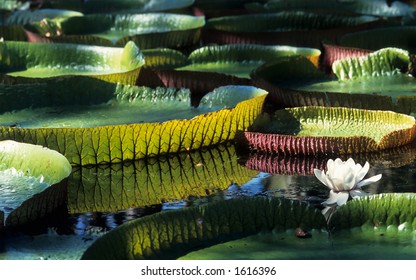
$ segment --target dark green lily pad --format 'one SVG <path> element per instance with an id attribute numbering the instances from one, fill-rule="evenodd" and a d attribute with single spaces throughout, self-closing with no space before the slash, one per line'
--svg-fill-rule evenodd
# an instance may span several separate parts
<path id="1" fill-rule="evenodd" d="M 126 12 L 133 13 L 156 12 L 172 10 L 175 10 L 187 7 L 193 4 L 193 0 L 177 0 L 173 1 L 167 0 L 139 0 L 141 1 L 133 0 L 90 0 L 81 2 L 77 0 L 56 0 L 50 3 L 51 8 L 58 9 L 64 9 L 75 10 L 87 13 L 119 13 Z"/>
<path id="2" fill-rule="evenodd" d="M 265 11 L 269 12 L 294 9 L 295 10 L 315 10 L 324 11 L 328 13 L 347 13 L 345 12 L 360 14 L 367 14 L 378 16 L 394 17 L 403 16 L 414 11 L 412 7 L 400 1 L 394 1 L 390 2 L 382 0 L 365 0 L 343 1 L 332 0 L 328 1 L 312 0 L 305 1 L 299 0 L 270 0 L 263 4 L 248 4 L 245 6 L 249 9 L 257 11 Z"/>
<path id="3" fill-rule="evenodd" d="M 414 260 L 416 251 L 413 245 L 412 238 L 413 234 L 407 233 L 402 233 L 392 236 L 385 236 L 383 232 L 372 232 L 362 231 L 359 228 L 335 233 L 330 236 L 327 232 L 315 230 L 308 232 L 312 237 L 303 239 L 296 237 L 292 230 L 284 233 L 262 233 L 233 241 L 223 243 L 187 254 L 178 259 L 185 260 L 394 260 Z"/>
<path id="4" fill-rule="evenodd" d="M 300 81 L 272 79 L 270 73 L 274 70 L 278 76 L 279 71 L 294 72 L 298 69 L 304 69 L 300 63 L 304 66 L 310 68 L 310 63 L 300 61 L 291 68 L 291 64 L 286 61 L 277 62 L 268 69 L 264 69 L 263 73 L 259 71 L 254 77 L 254 84 L 269 91 L 271 100 L 282 107 L 313 106 L 340 106 L 367 109 L 392 110 L 403 113 L 410 114 L 414 113 L 413 98 L 416 85 L 415 79 L 408 74 L 412 66 L 407 51 L 395 48 L 386 48 L 364 56 L 348 58 L 334 62 L 333 70 L 341 79 L 324 78 L 316 79 L 320 73 L 306 76 L 308 78 Z M 299 70 L 301 74 L 294 77 L 300 77 L 304 70 Z"/>
<path id="5" fill-rule="evenodd" d="M 83 255 L 82 259 L 170 259 L 179 257 L 196 248 L 207 247 L 214 244 L 247 236 L 263 231 L 273 230 L 280 231 L 298 227 L 321 228 L 326 224 L 319 211 L 299 202 L 275 198 L 271 199 L 260 197 L 256 198 L 235 199 L 210 203 L 206 205 L 159 213 L 126 223 L 97 240 Z"/>
<path id="6" fill-rule="evenodd" d="M 396 26 L 394 27 L 389 27 L 370 29 L 352 33 L 346 34 L 339 39 L 339 43 L 344 46 L 367 49 L 373 50 L 377 50 L 383 48 L 392 47 L 405 49 L 415 53 L 416 49 L 416 42 L 415 38 L 416 34 L 416 26 Z"/>
<path id="7" fill-rule="evenodd" d="M 200 48 L 194 51 L 189 55 L 190 65 L 177 69 L 180 70 L 197 71 L 216 72 L 233 75 L 238 77 L 247 78 L 252 71 L 269 61 L 273 61 L 280 58 L 288 56 L 305 56 L 313 62 L 317 64 L 320 53 L 319 49 L 305 48 L 300 48 L 288 46 L 272 46 L 243 44 L 233 44 L 229 45 L 209 46 Z"/>
<path id="8" fill-rule="evenodd" d="M 140 69 L 144 62 L 143 56 L 137 46 L 132 42 L 127 43 L 124 48 L 113 48 L 93 46 L 81 46 L 73 44 L 51 44 L 19 42 L 0 42 L 0 54 L 2 58 L 0 62 L 0 71 L 8 75 L 16 77 L 41 78 L 46 78 L 73 75 L 82 76 L 90 76 L 114 82 L 129 83 L 134 84 Z"/>
<path id="9" fill-rule="evenodd" d="M 14 11 L 11 15 L 7 17 L 6 22 L 7 25 L 24 25 L 28 23 L 40 21 L 44 19 L 52 19 L 58 17 L 65 17 L 82 16 L 83 14 L 79 12 L 69 10 L 49 9 L 39 9 L 37 10 L 18 10 Z"/>
<path id="10" fill-rule="evenodd" d="M 39 22 L 25 26 L 31 32 L 30 37 L 31 41 L 43 41 L 90 44 L 109 46 L 113 45 L 118 46 L 123 46 L 129 41 L 133 41 L 142 49 L 148 49 L 161 47 L 172 48 L 177 48 L 194 45 L 198 42 L 200 35 L 200 29 L 204 26 L 205 22 L 204 18 L 187 15 L 162 13 L 149 13 L 145 14 L 140 14 L 96 15 L 98 14 L 91 15 L 57 18 L 49 20 L 45 19 Z"/>
<path id="11" fill-rule="evenodd" d="M 324 29 L 355 26 L 357 25 L 376 21 L 377 18 L 369 16 L 357 16 L 353 17 L 349 16 L 340 16 L 298 11 L 282 11 L 284 12 L 265 14 L 253 14 L 215 18 L 207 20 L 206 28 L 232 32 L 248 32 L 271 31 L 288 31 L 301 30 Z"/>

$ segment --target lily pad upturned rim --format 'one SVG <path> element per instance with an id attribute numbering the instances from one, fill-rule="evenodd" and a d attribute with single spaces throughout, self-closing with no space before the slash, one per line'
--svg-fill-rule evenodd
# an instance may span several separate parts
<path id="1" fill-rule="evenodd" d="M 43 41 L 61 43 L 73 43 L 89 45 L 116 46 L 123 46 L 129 41 L 133 41 L 142 49 L 147 49 L 164 47 L 175 48 L 188 46 L 196 44 L 200 37 L 201 30 L 205 24 L 205 18 L 201 16 L 195 16 L 182 14 L 168 13 L 145 13 L 141 14 L 120 14 L 115 16 L 108 14 L 98 14 L 60 18 L 33 23 L 25 25 L 29 40 L 35 42 Z M 102 22 L 102 27 L 97 23 Z M 88 31 L 89 24 L 92 28 Z"/>
<path id="2" fill-rule="evenodd" d="M 124 47 L 125 48 L 115 47 L 89 46 L 73 44 L 56 44 L 40 43 L 18 42 L 7 41 L 5 42 L 0 42 L 0 50 L 3 56 L 1 68 L 2 72 L 11 76 L 37 78 L 46 78 L 77 75 L 84 76 L 88 76 L 112 82 L 117 82 L 130 84 L 134 84 L 141 68 L 144 64 L 143 54 L 134 42 L 128 41 Z M 22 73 L 33 68 L 34 73 L 29 75 Z M 38 73 L 39 69 L 47 73 Z"/>
<path id="3" fill-rule="evenodd" d="M 279 134 L 248 131 L 239 131 L 236 136 L 236 140 L 239 145 L 248 147 L 252 150 L 257 150 L 269 153 L 273 153 L 291 155 L 325 155 L 330 154 L 334 155 L 343 154 L 349 154 L 365 152 L 373 152 L 396 147 L 411 143 L 416 138 L 416 126 L 415 119 L 410 116 L 389 111 L 369 110 L 356 109 L 341 107 L 304 106 L 280 110 L 284 112 L 296 111 L 299 118 L 308 118 L 307 114 L 303 117 L 302 112 L 307 110 L 307 112 L 320 111 L 330 115 L 343 114 L 351 115 L 358 114 L 363 114 L 375 117 L 374 121 L 377 122 L 376 117 L 380 117 L 379 121 L 385 118 L 390 119 L 401 118 L 403 122 L 407 122 L 407 127 L 402 127 L 397 129 L 382 136 L 380 140 L 376 141 L 369 136 L 302 136 Z"/>
<path id="4" fill-rule="evenodd" d="M 282 231 L 300 227 L 325 229 L 326 223 L 320 211 L 302 202 L 278 198 L 255 197 L 253 198 L 239 198 L 215 202 L 200 206 L 162 212 L 131 221 L 124 224 L 104 236 L 91 245 L 84 253 L 82 259 L 175 259 L 197 248 L 206 247 L 223 241 L 236 239 L 263 231 L 275 230 Z"/>
<path id="5" fill-rule="evenodd" d="M 49 184 L 54 184 L 59 182 L 68 177 L 72 173 L 72 168 L 68 160 L 63 155 L 56 151 L 46 148 L 42 146 L 8 140 L 0 141 L 0 165 L 2 170 L 13 168 L 23 172 L 26 176 L 39 177 L 43 177 L 45 182 Z"/>
<path id="6" fill-rule="evenodd" d="M 65 155 L 72 165 L 93 165 L 122 162 L 161 155 L 189 151 L 215 145 L 233 140 L 237 131 L 248 129 L 261 112 L 267 92 L 261 89 L 250 87 L 257 92 L 257 96 L 253 98 L 239 102 L 234 108 L 213 109 L 208 113 L 198 115 L 191 119 L 179 120 L 151 123 L 124 124 L 109 126 L 101 126 L 85 128 L 38 128 L 0 127 L 0 139 L 8 139 L 41 145 L 58 151 Z"/>

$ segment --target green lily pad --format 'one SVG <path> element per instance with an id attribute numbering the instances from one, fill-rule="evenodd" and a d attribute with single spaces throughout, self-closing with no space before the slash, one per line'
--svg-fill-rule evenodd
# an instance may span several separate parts
<path id="1" fill-rule="evenodd" d="M 83 254 L 82 259 L 151 259 L 160 258 L 167 259 L 181 257 L 187 259 L 279 259 L 373 259 L 413 259 L 415 250 L 412 244 L 415 226 L 414 194 L 382 194 L 354 200 L 339 208 L 333 218 L 331 226 L 335 230 L 329 235 L 319 213 L 314 209 L 290 200 L 271 198 L 236 199 L 229 201 L 222 201 L 202 206 L 161 213 L 128 222 L 99 239 Z M 311 238 L 301 239 L 294 237 L 296 231 L 299 237 L 305 230 Z M 365 249 L 370 244 L 369 249 L 363 250 L 363 245 Z M 245 249 L 245 255 L 240 253 Z M 198 252 L 202 248 L 206 248 Z"/>
<path id="2" fill-rule="evenodd" d="M 377 111 L 336 107 L 323 107 L 308 106 L 279 110 L 273 115 L 270 121 L 262 120 L 254 124 L 250 132 L 242 132 L 238 138 L 241 143 L 248 143 L 251 149 L 275 153 L 281 153 L 291 155 L 307 155 L 346 154 L 379 151 L 411 143 L 416 138 L 416 128 L 415 119 L 410 116 L 389 111 Z"/>
<path id="3" fill-rule="evenodd" d="M 166 11 L 171 10 L 175 10 L 187 7 L 193 4 L 194 0 L 178 0 L 174 1 L 166 0 L 139 0 L 141 1 L 133 0 L 90 0 L 81 2 L 77 0 L 56 0 L 49 4 L 53 9 L 64 9 L 75 10 L 87 13 L 111 13 L 115 12 L 119 13 L 123 12 L 134 13 L 142 13 Z"/>
<path id="4" fill-rule="evenodd" d="M 216 202 L 205 205 L 159 213 L 126 223 L 97 240 L 93 245 L 86 250 L 82 257 L 84 259 L 170 259 L 179 257 L 196 248 L 207 247 L 214 244 L 247 236 L 263 231 L 272 230 L 281 231 L 301 226 L 321 228 L 325 226 L 325 221 L 319 211 L 301 203 L 283 199 L 258 197 L 249 199 L 235 199 Z"/>
<path id="5" fill-rule="evenodd" d="M 61 107 L 51 108 L 29 109 L 3 114 L 0 129 L 1 139 L 13 139 L 30 143 L 41 144 L 61 152 L 67 157 L 72 164 L 83 165 L 125 161 L 163 154 L 199 149 L 205 147 L 232 140 L 237 130 L 246 130 L 261 112 L 267 92 L 253 87 L 223 87 L 203 97 L 212 101 L 223 97 L 229 107 L 224 106 L 220 109 L 209 104 L 200 106 L 196 109 L 191 107 L 175 90 L 169 95 L 169 90 L 155 91 L 140 91 L 135 87 L 125 86 L 123 93 L 115 100 L 97 106 Z M 110 114 L 118 119 L 109 121 Z M 177 104 L 185 105 L 177 108 Z M 251 99 L 243 101 L 246 97 Z"/>
<path id="6" fill-rule="evenodd" d="M 178 48 L 193 45 L 198 42 L 200 34 L 200 29 L 204 26 L 205 22 L 204 17 L 197 17 L 188 15 L 161 13 L 149 13 L 145 14 L 119 14 L 114 16 L 107 14 L 102 15 L 98 14 L 81 16 L 65 17 L 57 18 L 49 20 L 47 19 L 25 26 L 29 31 L 34 32 L 30 35 L 33 41 L 45 41 L 87 44 L 95 44 L 107 46 L 115 45 L 118 46 L 123 46 L 129 41 L 133 41 L 142 49 L 148 49 L 161 47 L 172 48 Z"/>
<path id="7" fill-rule="evenodd" d="M 389 47 L 400 48 L 408 50 L 412 52 L 416 52 L 416 43 L 415 39 L 416 31 L 416 26 L 395 26 L 391 27 L 377 28 L 355 32 L 343 35 L 339 40 L 339 43 L 344 46 L 367 49 L 376 50 Z"/>
<path id="8" fill-rule="evenodd" d="M 7 217 L 11 210 L 15 209 L 24 201 L 34 194 L 41 192 L 50 185 L 58 183 L 62 181 L 69 176 L 72 171 L 72 167 L 66 158 L 61 154 L 53 150 L 48 149 L 41 146 L 24 143 L 20 143 L 9 140 L 4 141 L 0 141 L 0 206 L 5 212 Z"/>
<path id="9" fill-rule="evenodd" d="M 4 170 L 12 168 L 23 171 L 26 176 L 43 177 L 45 182 L 51 184 L 59 182 L 65 178 L 68 177 L 72 170 L 72 168 L 67 159 L 62 155 L 56 151 L 45 148 L 41 146 L 15 142 L 16 141 L 0 141 L 0 169 Z"/>
<path id="10" fill-rule="evenodd" d="M 50 9 L 40 9 L 36 10 L 18 10 L 14 11 L 11 15 L 7 17 L 6 22 L 7 25 L 24 25 L 28 23 L 40 21 L 44 19 L 52 19 L 58 17 L 65 17 L 82 16 L 83 14 L 79 12 L 75 11 L 68 10 Z"/>
<path id="11" fill-rule="evenodd" d="M 353 17 L 349 16 L 340 16 L 298 11 L 284 11 L 284 12 L 265 14 L 253 14 L 215 18 L 207 20 L 206 28 L 232 32 L 248 32 L 271 31 L 286 31 L 320 29 L 324 29 L 354 26 L 361 24 L 372 22 L 377 20 L 377 18 L 369 16 L 357 16 Z"/>
<path id="12" fill-rule="evenodd" d="M 15 9 L 17 9 L 24 5 L 25 4 L 20 1 L 16 0 L 2 0 L 4 1 L 0 2 L 0 10 L 4 10 L 11 11 Z"/>
<path id="13" fill-rule="evenodd" d="M 402 16 L 406 15 L 414 10 L 412 7 L 400 1 L 389 2 L 382 0 L 366 0 L 340 1 L 334 0 L 330 1 L 310 0 L 306 1 L 298 0 L 290 1 L 292 0 L 269 0 L 264 5 L 258 4 L 246 5 L 246 8 L 257 11 L 265 11 L 269 12 L 294 9 L 297 10 L 316 10 L 335 13 L 346 12 L 379 16 L 394 17 Z"/>
<path id="14" fill-rule="evenodd" d="M 105 166 L 83 167 L 74 171 L 68 182 L 68 213 L 103 212 L 114 212 L 127 209 L 161 204 L 163 202 L 169 202 L 188 199 L 192 197 L 203 197 L 228 188 L 232 183 L 243 184 L 253 178 L 259 172 L 246 169 L 237 163 L 238 158 L 234 146 L 220 146 L 215 148 L 193 152 L 188 154 L 182 154 L 155 159 L 139 160 L 135 162 Z M 29 209 L 33 208 L 28 205 Z"/>
<path id="15" fill-rule="evenodd" d="M 372 230 L 386 234 L 395 235 L 401 232 L 409 233 L 416 229 L 416 218 L 415 211 L 416 197 L 414 193 L 406 193 L 404 194 L 393 193 L 389 194 L 383 194 L 371 196 L 364 196 L 359 199 L 355 199 L 349 202 L 338 209 L 330 220 L 330 226 L 336 230 L 355 227 L 360 227 L 364 230 Z"/>
<path id="16" fill-rule="evenodd" d="M 8 75 L 17 77 L 40 78 L 45 78 L 71 75 L 84 76 L 89 76 L 120 83 L 130 83 L 134 84 L 140 69 L 144 62 L 143 56 L 137 46 L 132 42 L 127 43 L 124 48 L 115 48 L 92 46 L 82 46 L 71 44 L 51 44 L 37 43 L 15 42 L 1 42 L 0 45 L 0 71 Z"/>
<path id="17" fill-rule="evenodd" d="M 189 60 L 187 56 L 180 52 L 172 49 L 164 48 L 159 48 L 157 49 L 149 49 L 143 50 L 143 54 L 145 59 L 145 67 L 155 69 L 172 69 L 184 66 L 189 64 Z"/>
<path id="18" fill-rule="evenodd" d="M 311 238 L 300 238 L 296 237 L 292 230 L 282 233 L 261 233 L 233 241 L 226 242 L 203 249 L 192 252 L 181 257 L 178 259 L 185 260 L 394 260 L 414 260 L 416 251 L 413 244 L 412 238 L 413 234 L 398 234 L 394 236 L 385 236 L 382 233 L 361 231 L 359 228 L 337 232 L 330 235 L 324 231 L 314 230 L 310 231 Z"/>
<path id="19" fill-rule="evenodd" d="M 307 57 L 313 62 L 317 64 L 320 53 L 319 49 L 293 47 L 289 46 L 272 46 L 245 44 L 230 44 L 232 45 L 209 46 L 200 48 L 194 51 L 189 55 L 190 65 L 177 69 L 180 70 L 197 71 L 216 72 L 233 75 L 239 77 L 248 78 L 251 72 L 265 63 L 271 61 L 288 56 L 299 56 L 299 55 Z"/>
<path id="20" fill-rule="evenodd" d="M 306 79 L 301 79 L 305 69 L 311 68 L 309 62 L 305 61 L 291 64 L 286 61 L 276 62 L 269 70 L 265 67 L 264 73 L 256 72 L 254 78 L 254 84 L 269 91 L 271 100 L 280 106 L 288 107 L 309 106 L 337 106 L 368 109 L 389 110 L 409 114 L 414 114 L 416 110 L 413 104 L 414 94 L 416 87 L 415 79 L 406 73 L 411 69 L 410 59 L 407 51 L 394 48 L 387 48 L 359 57 L 342 59 L 333 63 L 333 69 L 340 79 L 324 78 L 319 78 L 319 74 L 307 73 Z M 298 81 L 273 79 L 270 74 L 273 70 L 279 77 L 279 71 L 284 71 L 285 72 L 296 73 L 297 68 L 300 73 L 294 77 L 300 77 Z"/>

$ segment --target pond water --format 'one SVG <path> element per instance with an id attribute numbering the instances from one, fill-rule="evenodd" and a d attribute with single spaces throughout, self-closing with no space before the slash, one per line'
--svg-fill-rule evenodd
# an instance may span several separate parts
<path id="1" fill-rule="evenodd" d="M 0 208 L 15 226 L 0 239 L 0 259 L 79 259 L 84 251 L 100 236 L 128 221 L 162 211 L 168 211 L 185 207 L 192 207 L 217 200 L 232 199 L 239 196 L 273 196 L 304 201 L 321 208 L 321 202 L 328 198 L 329 189 L 318 181 L 313 175 L 313 167 L 324 169 L 327 158 L 290 158 L 278 156 L 270 156 L 253 153 L 249 156 L 242 154 L 232 145 L 228 145 L 193 153 L 116 165 L 75 169 L 66 184 L 49 187 L 35 195 L 16 198 L 10 205 L 7 191 L 0 194 Z M 366 178 L 380 173 L 384 175 L 381 180 L 363 188 L 370 194 L 394 192 L 416 192 L 416 145 L 412 144 L 401 148 L 377 154 L 357 155 L 352 156 L 357 162 L 364 164 L 367 160 L 371 166 Z M 22 190 L 29 194 L 33 186 Z M 1 182 L 3 188 L 9 183 Z"/>

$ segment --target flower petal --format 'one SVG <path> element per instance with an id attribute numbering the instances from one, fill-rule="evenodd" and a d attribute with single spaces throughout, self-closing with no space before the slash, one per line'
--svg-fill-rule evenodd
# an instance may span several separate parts
<path id="1" fill-rule="evenodd" d="M 335 169 L 335 162 L 331 159 L 330 158 L 327 162 L 327 172 L 328 174 L 332 174 L 332 173 Z"/>
<path id="2" fill-rule="evenodd" d="M 346 176 L 344 178 L 342 186 L 343 189 L 342 190 L 348 191 L 352 189 L 355 185 L 356 182 L 355 175 L 354 173 L 348 173 L 350 174 L 346 174 Z"/>
<path id="3" fill-rule="evenodd" d="M 378 181 L 382 178 L 382 174 L 378 174 L 360 182 L 356 185 L 356 187 L 360 187 L 365 186 Z"/>
<path id="4" fill-rule="evenodd" d="M 341 192 L 338 194 L 337 205 L 340 206 L 346 204 L 346 203 L 348 200 L 349 196 L 349 192 Z"/>
<path id="5" fill-rule="evenodd" d="M 321 203 L 325 206 L 329 206 L 337 204 L 338 206 L 342 205 L 346 203 L 349 197 L 349 193 L 347 192 L 335 192 L 331 190 L 329 196 L 329 198 L 325 201 Z"/>
<path id="6" fill-rule="evenodd" d="M 350 195 L 353 199 L 358 198 L 362 196 L 364 196 L 368 195 L 368 193 L 364 191 L 359 189 L 356 189 L 349 192 Z"/>
<path id="7" fill-rule="evenodd" d="M 316 178 L 322 183 L 331 189 L 333 189 L 333 187 L 332 182 L 328 180 L 328 178 L 323 170 L 315 169 L 314 168 L 314 173 Z"/>
<path id="8" fill-rule="evenodd" d="M 365 176 L 368 172 L 369 171 L 369 167 L 370 167 L 368 162 L 366 162 L 364 166 L 356 175 L 356 181 L 357 183 L 361 181 Z"/>

